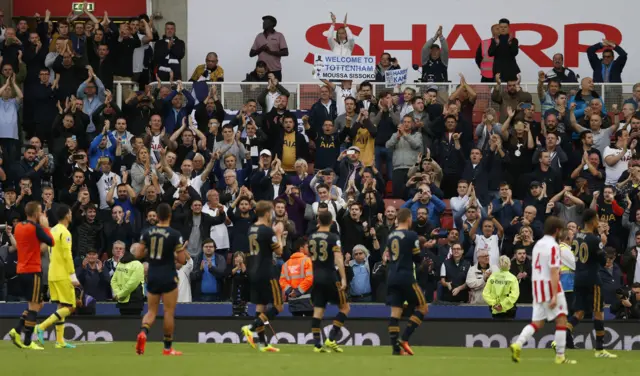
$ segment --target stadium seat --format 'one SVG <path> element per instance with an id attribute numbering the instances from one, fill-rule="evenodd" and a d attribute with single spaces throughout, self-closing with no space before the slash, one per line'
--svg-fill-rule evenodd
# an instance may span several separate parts
<path id="1" fill-rule="evenodd" d="M 385 207 L 390 206 L 392 206 L 396 208 L 397 209 L 401 208 L 401 207 L 405 202 L 404 200 L 398 199 L 384 199 Z"/>

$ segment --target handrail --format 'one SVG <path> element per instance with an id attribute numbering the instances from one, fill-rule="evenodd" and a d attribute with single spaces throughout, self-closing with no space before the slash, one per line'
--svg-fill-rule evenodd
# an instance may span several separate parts
<path id="1" fill-rule="evenodd" d="M 239 110 L 247 99 L 256 99 L 260 91 L 267 86 L 268 82 L 208 82 L 208 86 L 217 85 L 219 95 L 225 109 Z M 309 109 L 311 104 L 318 100 L 319 88 L 324 85 L 318 81 L 311 81 L 307 82 L 284 82 L 280 83 L 291 92 L 289 107 L 299 109 Z M 602 83 L 594 84 L 594 89 L 599 95 L 609 110 L 615 102 L 621 109 L 622 102 L 631 95 L 634 83 Z M 452 93 L 457 89 L 458 83 L 449 82 L 439 83 L 425 83 L 421 82 L 407 83 L 398 88 L 385 88 L 385 82 L 371 82 L 373 86 L 373 93 L 374 97 L 380 90 L 393 90 L 399 93 L 406 88 L 413 88 L 420 92 L 425 88 L 436 86 L 443 101 Z M 477 97 L 483 103 L 478 108 L 484 108 L 491 105 L 490 93 L 495 83 L 481 83 L 469 83 L 467 84 L 481 91 Z M 124 86 L 131 86 L 133 90 L 138 90 L 138 84 L 131 81 L 114 81 L 117 102 L 120 107 L 123 101 L 122 95 Z M 532 94 L 535 103 L 539 103 L 537 92 L 538 82 L 525 82 L 520 84 L 522 89 Z M 579 89 L 579 83 L 563 84 L 563 90 L 568 92 Z M 189 81 L 184 81 L 183 86 L 188 89 L 192 87 L 193 83 Z M 158 82 L 151 82 L 150 86 L 154 88 L 158 87 Z M 161 85 L 169 85 L 171 82 L 162 82 Z M 614 97 L 613 101 L 606 99 Z"/>

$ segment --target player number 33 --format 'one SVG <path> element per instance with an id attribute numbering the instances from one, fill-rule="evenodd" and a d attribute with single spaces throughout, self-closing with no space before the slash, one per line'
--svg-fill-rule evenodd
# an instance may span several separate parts
<path id="1" fill-rule="evenodd" d="M 314 261 L 318 260 L 322 261 L 326 261 L 328 257 L 328 251 L 327 253 L 328 244 L 324 239 L 318 242 L 314 240 L 309 242 L 309 246 L 311 255 L 311 259 Z"/>

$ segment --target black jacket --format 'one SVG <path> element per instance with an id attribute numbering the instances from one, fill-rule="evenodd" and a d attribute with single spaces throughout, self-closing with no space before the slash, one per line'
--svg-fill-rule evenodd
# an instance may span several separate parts
<path id="1" fill-rule="evenodd" d="M 333 122 L 338 117 L 336 102 L 332 99 L 328 111 L 324 104 L 319 100 L 312 105 L 311 109 L 308 114 L 309 118 L 309 123 L 312 129 L 317 133 L 322 133 L 322 126 L 326 120 L 330 120 Z"/>
<path id="2" fill-rule="evenodd" d="M 222 104 L 220 100 L 215 101 L 215 107 L 212 113 L 209 113 L 206 108 L 206 102 L 201 102 L 195 106 L 195 114 L 194 116 L 198 126 L 198 129 L 204 134 L 209 133 L 208 124 L 211 119 L 217 119 L 220 125 L 219 129 L 220 129 L 225 117 L 225 111 Z"/>
<path id="3" fill-rule="evenodd" d="M 518 39 L 514 37 L 510 42 L 509 39 L 509 35 L 501 35 L 499 38 L 499 45 L 493 38 L 488 51 L 489 56 L 494 57 L 493 70 L 494 76 L 499 73 L 503 82 L 510 80 L 516 80 L 517 76 L 520 71 L 516 58 L 519 52 L 519 48 Z"/>
<path id="4" fill-rule="evenodd" d="M 154 44 L 154 58 L 153 58 L 155 65 L 159 68 L 169 68 L 172 70 L 174 77 L 174 81 L 181 80 L 181 61 L 185 56 L 185 43 L 176 36 L 172 38 L 173 43 L 170 49 L 168 43 L 168 42 L 168 37 L 164 36 Z M 168 72 L 158 70 L 158 75 L 162 81 L 168 81 L 170 76 Z M 169 60 L 177 60 L 177 63 L 170 63 Z"/>
<path id="5" fill-rule="evenodd" d="M 201 213 L 200 231 L 201 239 L 202 241 L 210 237 L 211 227 L 224 223 L 226 218 L 224 211 L 220 211 L 216 217 L 209 216 L 211 215 L 205 213 Z M 193 214 L 189 211 L 185 219 L 180 223 L 183 225 L 177 228 L 180 232 L 184 240 L 188 240 L 193 226 Z M 196 267 L 194 263 L 194 271 Z"/>

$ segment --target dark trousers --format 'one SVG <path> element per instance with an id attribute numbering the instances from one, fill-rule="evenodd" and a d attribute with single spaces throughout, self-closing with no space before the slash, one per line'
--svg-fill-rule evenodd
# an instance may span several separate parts
<path id="1" fill-rule="evenodd" d="M 493 78 L 486 78 L 482 76 L 481 77 L 481 81 L 479 82 L 495 82 L 495 79 Z"/>
<path id="2" fill-rule="evenodd" d="M 370 293 L 368 294 L 366 294 L 354 296 L 350 296 L 351 302 L 358 303 L 365 303 L 372 302 L 372 294 Z"/>
<path id="3" fill-rule="evenodd" d="M 493 319 L 498 320 L 511 320 L 515 319 L 517 308 L 515 306 L 509 310 L 505 312 L 500 313 L 492 314 Z M 491 307 L 488 308 L 491 310 Z"/>
<path id="4" fill-rule="evenodd" d="M 457 197 L 457 186 L 460 179 L 460 175 L 444 175 L 441 183 L 440 187 L 444 194 L 444 197 L 450 198 L 451 197 Z"/>
<path id="5" fill-rule="evenodd" d="M 406 183 L 407 181 L 408 169 L 394 169 L 392 177 L 392 190 L 394 198 L 402 199 L 406 199 L 405 194 Z"/>

